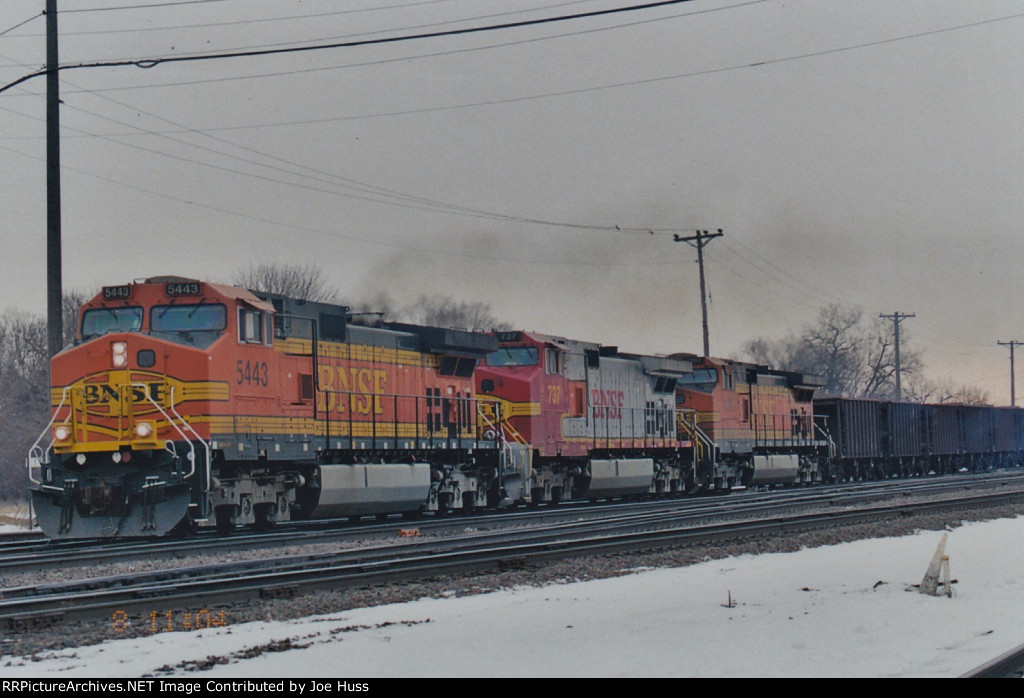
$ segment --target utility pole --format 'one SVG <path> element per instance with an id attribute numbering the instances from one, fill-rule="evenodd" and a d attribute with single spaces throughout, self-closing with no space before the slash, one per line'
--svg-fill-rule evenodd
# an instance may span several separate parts
<path id="1" fill-rule="evenodd" d="M 899 325 L 902 320 L 915 317 L 915 313 L 905 314 L 897 311 L 890 315 L 880 314 L 879 318 L 892 319 L 894 326 L 895 371 L 895 383 L 896 393 L 895 397 L 896 401 L 901 400 L 902 393 L 901 388 L 900 340 Z"/>
<path id="2" fill-rule="evenodd" d="M 1011 403 L 1011 407 L 1016 407 L 1015 386 L 1014 350 L 1016 346 L 1024 346 L 1024 342 L 1014 341 L 1005 342 L 997 341 L 997 344 L 1003 346 L 1009 346 L 1010 350 L 1010 358 L 1011 370 L 1010 381 Z"/>
<path id="3" fill-rule="evenodd" d="M 698 230 L 693 236 L 682 237 L 676 233 L 673 242 L 685 242 L 696 248 L 698 252 L 699 275 L 701 299 L 703 338 L 703 353 L 705 357 L 710 356 L 708 319 L 707 310 L 703 249 L 711 239 L 723 236 L 723 229 L 718 229 L 716 233 L 710 233 L 706 230 L 702 231 Z"/>
<path id="4" fill-rule="evenodd" d="M 47 98 L 46 102 L 47 236 L 47 306 L 48 352 L 51 357 L 63 349 L 62 302 L 61 212 L 59 130 L 58 34 L 57 15 L 57 0 L 46 0 L 45 12 L 46 18 Z"/>

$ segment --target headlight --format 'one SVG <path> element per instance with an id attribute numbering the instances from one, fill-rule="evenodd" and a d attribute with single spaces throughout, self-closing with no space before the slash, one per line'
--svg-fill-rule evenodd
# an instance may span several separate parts
<path id="1" fill-rule="evenodd" d="M 68 440 L 71 437 L 72 431 L 71 427 L 67 425 L 59 425 L 54 428 L 53 432 L 54 440 L 59 442 Z"/>
<path id="2" fill-rule="evenodd" d="M 153 433 L 153 428 L 151 424 L 146 422 L 140 422 L 135 427 L 135 433 L 138 438 L 143 439 L 149 438 Z"/>
<path id="3" fill-rule="evenodd" d="M 127 346 L 125 342 L 114 342 L 112 345 L 112 363 L 115 368 L 121 368 L 126 366 L 127 362 Z"/>

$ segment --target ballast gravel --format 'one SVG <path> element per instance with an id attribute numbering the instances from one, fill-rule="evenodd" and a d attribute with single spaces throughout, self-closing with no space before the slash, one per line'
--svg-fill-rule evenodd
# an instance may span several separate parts
<path id="1" fill-rule="evenodd" d="M 678 567 L 738 555 L 786 552 L 864 539 L 909 535 L 917 531 L 950 529 L 966 522 L 1024 515 L 1024 502 L 982 509 L 967 508 L 940 513 L 917 515 L 907 518 L 897 515 L 871 523 L 829 527 L 799 533 L 751 537 L 741 540 L 686 545 L 645 552 L 587 556 L 558 561 L 525 565 L 521 568 L 480 574 L 450 575 L 382 586 L 310 593 L 296 598 L 254 601 L 228 606 L 218 610 L 217 620 L 230 624 L 264 620 L 283 620 L 336 612 L 362 607 L 404 602 L 420 599 L 470 595 L 521 586 L 553 584 L 600 579 L 633 573 L 638 570 L 663 567 Z M 163 630 L 162 624 L 148 618 L 129 618 L 127 623 L 75 622 L 18 634 L 7 632 L 0 639 L 0 668 L 11 662 L 21 663 L 45 652 L 89 645 L 117 638 L 144 636 Z M 117 574 L 122 572 L 105 567 L 103 574 Z M 146 563 L 136 563 L 136 567 L 144 568 Z M 302 548 L 304 554 L 315 552 Z"/>

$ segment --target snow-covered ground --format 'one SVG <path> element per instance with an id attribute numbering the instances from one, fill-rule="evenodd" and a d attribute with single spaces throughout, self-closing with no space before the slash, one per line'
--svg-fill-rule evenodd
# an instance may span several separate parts
<path id="1" fill-rule="evenodd" d="M 0 674 L 6 678 L 31 676 L 90 677 L 189 676 L 197 678 L 463 676 L 471 677 L 670 676 L 956 676 L 1024 642 L 1024 517 L 965 525 L 950 532 L 946 550 L 956 585 L 953 599 L 908 592 L 906 586 L 920 582 L 943 533 L 932 530 L 901 538 L 862 541 L 790 553 L 722 559 L 685 568 L 641 571 L 616 578 L 349 610 L 299 621 L 253 623 L 193 632 L 166 633 L 53 653 L 33 661 L 14 657 L 0 657 Z M 196 670 L 212 656 L 225 662 Z M 736 606 L 726 608 L 730 594 Z"/>

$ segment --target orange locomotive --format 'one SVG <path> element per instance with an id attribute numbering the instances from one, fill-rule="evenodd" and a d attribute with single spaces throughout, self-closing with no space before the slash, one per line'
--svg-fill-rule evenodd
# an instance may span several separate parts
<path id="1" fill-rule="evenodd" d="M 831 453 L 828 435 L 814 422 L 813 395 L 822 384 L 821 378 L 801 373 L 782 371 L 747 363 L 677 353 L 674 358 L 692 360 L 693 371 L 678 381 L 676 398 L 678 407 L 694 411 L 702 440 L 706 445 L 704 463 L 713 462 L 713 466 L 702 469 L 707 476 L 703 484 L 720 491 L 750 485 L 809 483 L 827 477 Z"/>
<path id="2" fill-rule="evenodd" d="M 29 453 L 30 486 L 40 526 L 51 538 L 158 535 L 210 521 L 224 531 L 239 523 L 263 527 L 282 520 L 474 507 L 493 497 L 499 480 L 496 429 L 485 439 L 472 378 L 478 358 L 498 348 L 493 337 L 461 331 L 393 324 L 376 327 L 352 326 L 346 307 L 314 303 L 176 277 L 164 277 L 106 288 L 82 308 L 78 340 L 51 360 L 53 420 Z"/>

